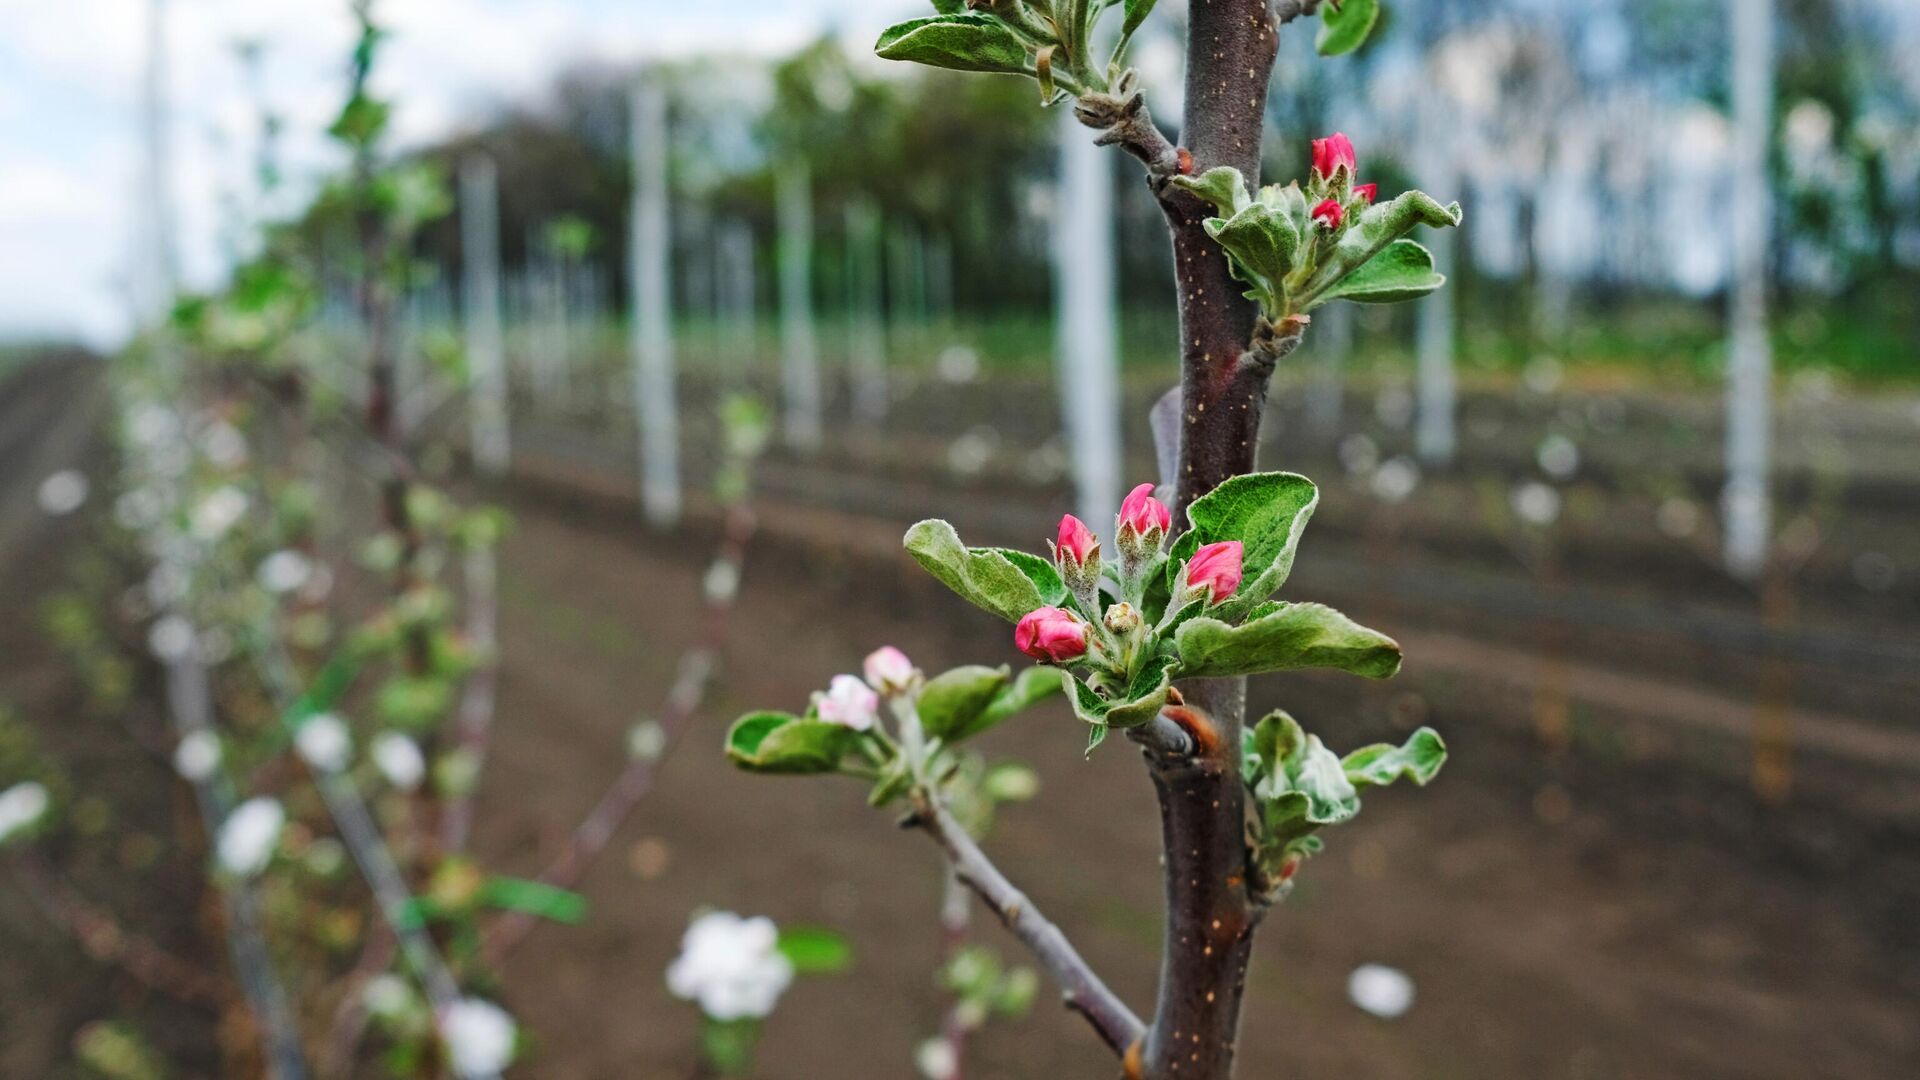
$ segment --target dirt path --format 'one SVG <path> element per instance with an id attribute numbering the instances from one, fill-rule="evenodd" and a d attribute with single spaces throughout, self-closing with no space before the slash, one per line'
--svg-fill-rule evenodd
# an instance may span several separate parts
<path id="1" fill-rule="evenodd" d="M 1381 1077 L 1901 1077 L 1920 1067 L 1920 1034 L 1910 1020 L 1917 942 L 1896 930 L 1899 901 L 1917 894 L 1911 837 L 1858 841 L 1836 866 L 1807 866 L 1765 839 L 1772 831 L 1845 827 L 1802 812 L 1760 815 L 1745 793 L 1666 766 L 1580 757 L 1549 764 L 1523 739 L 1475 725 L 1473 716 L 1438 705 L 1432 718 L 1456 748 L 1450 770 L 1426 793 L 1381 792 L 1358 823 L 1336 833 L 1294 897 L 1270 920 L 1251 978 L 1244 1075 Z M 722 700 L 586 887 L 596 906 L 589 928 L 541 930 L 513 970 L 511 1000 L 545 1032 L 539 1076 L 684 1076 L 688 1017 L 659 984 L 688 910 L 703 902 L 850 930 L 860 951 L 858 977 L 799 987 L 769 1026 L 764 1075 L 785 1078 L 906 1076 L 910 1044 L 934 1022 L 934 857 L 920 837 L 899 835 L 849 784 L 738 777 L 716 751 L 724 717 L 750 705 L 791 706 L 875 642 L 895 641 L 929 667 L 980 659 L 1016 661 L 1000 626 L 927 587 L 910 565 L 872 565 L 827 547 L 760 551 L 747 576 Z M 486 845 L 528 869 L 613 771 L 623 726 L 652 705 L 686 636 L 702 544 L 649 538 L 603 510 L 559 517 L 547 505 L 525 514 L 510 546 L 502 748 L 487 793 Z M 1053 707 L 991 736 L 989 748 L 1032 761 L 1046 781 L 1039 803 L 1009 812 L 990 850 L 1138 1007 L 1149 1004 L 1158 913 L 1152 800 L 1129 750 L 1117 745 L 1082 763 L 1075 722 Z M 979 1077 L 1104 1077 L 1110 1071 L 1078 1019 L 1046 1006 L 1026 1023 L 995 1028 L 980 1040 Z M 1263 688 L 1348 741 L 1388 736 L 1396 690 L 1300 676 Z M 1419 1003 L 1401 1022 L 1373 1021 L 1345 1002 L 1346 973 L 1368 960 L 1402 966 L 1418 981 Z M 665 873 L 648 879 L 625 856 L 634 844 L 670 852 Z"/>
<path id="2" fill-rule="evenodd" d="M 1744 788 L 1627 740 L 1577 739 L 1571 754 L 1548 760 L 1526 736 L 1481 720 L 1488 695 L 1524 692 L 1473 678 L 1381 685 L 1306 676 L 1262 682 L 1257 705 L 1285 704 L 1340 746 L 1388 736 L 1420 714 L 1447 734 L 1456 759 L 1427 792 L 1382 792 L 1306 871 L 1300 890 L 1268 922 L 1250 979 L 1243 1077 L 1887 1078 L 1920 1075 L 1920 1036 L 1911 1014 L 1920 990 L 1920 851 L 1910 819 L 1802 803 L 1777 812 L 1757 808 Z M 667 997 L 661 976 L 693 907 L 709 903 L 848 931 L 859 950 L 855 975 L 800 984 L 768 1026 L 760 1075 L 768 1080 L 908 1077 L 910 1048 L 937 1023 L 936 857 L 927 843 L 867 808 L 856 784 L 739 776 L 717 752 L 726 718 L 749 705 L 792 706 L 879 641 L 895 642 L 932 670 L 962 661 L 1017 660 L 1002 624 L 963 607 L 872 537 L 839 534 L 839 519 L 795 511 L 750 563 L 726 678 L 714 706 L 584 887 L 595 907 L 586 926 L 538 929 L 509 967 L 505 1000 L 540 1034 L 523 1077 L 679 1079 L 690 1075 L 692 1011 Z M 479 841 L 506 871 L 535 871 L 619 766 L 624 728 L 656 704 L 692 624 L 707 535 L 645 536 L 624 510 L 524 501 L 505 555 L 501 738 L 482 793 Z M 1080 729 L 1063 708 L 1049 707 L 987 737 L 987 750 L 1028 759 L 1044 777 L 1038 802 L 1009 810 L 988 849 L 1139 1010 L 1150 1004 L 1158 928 L 1156 813 L 1136 760 L 1120 743 L 1083 762 Z M 0 689 L 81 773 L 115 777 L 119 825 L 167 820 L 170 777 L 109 724 L 73 721 L 76 698 L 31 617 L 85 531 L 84 516 L 54 521 L 14 513 L 44 472 L 75 459 L 99 474 L 100 453 L 47 434 L 82 386 L 68 382 L 35 405 L 7 405 L 0 443 L 33 449 L 32 464 L 9 450 L 0 486 L 12 546 L 0 560 Z M 138 1010 L 178 1050 L 204 1049 L 208 1027 L 93 965 L 0 887 L 0 1076 L 48 1076 L 82 1022 Z M 1114 1070 L 1080 1020 L 1044 1001 L 1027 1022 L 996 1025 L 978 1039 L 972 1080 L 1110 1077 Z M 115 870 L 126 843 L 74 850 L 83 879 L 176 948 L 194 947 L 191 881 Z M 1369 960 L 1405 968 L 1418 982 L 1418 1003 L 1402 1021 L 1373 1021 L 1345 1001 L 1346 973 Z M 1018 956 L 991 926 L 981 936 Z"/>

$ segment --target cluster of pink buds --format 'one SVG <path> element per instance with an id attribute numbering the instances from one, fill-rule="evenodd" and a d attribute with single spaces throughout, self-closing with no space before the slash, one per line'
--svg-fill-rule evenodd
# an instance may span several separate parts
<path id="1" fill-rule="evenodd" d="M 1164 567 L 1164 548 L 1172 526 L 1170 509 L 1153 495 L 1153 484 L 1139 484 L 1125 497 L 1115 523 L 1115 541 L 1121 557 L 1117 573 L 1118 600 L 1106 605 L 1101 592 L 1103 566 L 1098 537 L 1073 514 L 1063 516 L 1052 549 L 1054 564 L 1080 610 L 1047 605 L 1025 614 L 1016 625 L 1015 643 L 1022 653 L 1044 663 L 1066 664 L 1095 653 L 1096 664 L 1124 668 L 1141 653 L 1144 604 L 1149 580 Z M 1243 548 L 1237 540 L 1201 546 L 1180 573 L 1176 606 L 1203 599 L 1209 607 L 1230 598 L 1240 583 Z"/>
<path id="2" fill-rule="evenodd" d="M 1377 196 L 1377 183 L 1354 184 L 1357 173 L 1357 156 L 1351 140 L 1341 132 L 1312 142 L 1312 179 L 1309 192 L 1325 196 L 1310 209 L 1311 219 L 1329 231 L 1338 232 L 1349 215 L 1370 206 Z"/>
<path id="3" fill-rule="evenodd" d="M 882 698 L 893 699 L 914 696 L 924 683 L 923 675 L 902 651 L 892 646 L 884 646 L 869 655 L 863 663 L 863 676 L 844 674 L 833 676 L 825 692 L 816 692 L 813 697 L 815 715 L 821 720 L 860 731 L 871 730 L 878 718 Z"/>

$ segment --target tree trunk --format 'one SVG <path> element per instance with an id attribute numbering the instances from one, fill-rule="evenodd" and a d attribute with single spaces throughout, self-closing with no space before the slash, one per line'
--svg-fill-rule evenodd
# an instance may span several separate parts
<path id="1" fill-rule="evenodd" d="M 1231 1077 L 1242 993 L 1256 912 L 1247 894 L 1243 792 L 1238 751 L 1245 706 L 1245 679 L 1186 680 L 1178 687 L 1211 733 L 1190 762 L 1150 765 L 1161 807 L 1166 897 L 1162 974 L 1153 1021 L 1146 1036 L 1137 1071 L 1146 1080 L 1221 1080 Z M 1172 234 L 1180 313 L 1182 407 L 1174 521 L 1181 522 L 1188 504 L 1230 476 L 1251 472 L 1270 368 L 1240 361 L 1253 336 L 1257 309 L 1229 274 L 1226 257 L 1201 226 L 1211 210 L 1194 197 L 1170 190 L 1161 200 Z M 1265 96 L 1277 45 L 1277 23 L 1264 0 L 1214 0 L 1191 7 L 1182 145 L 1191 155 L 1192 174 L 1223 165 L 1237 168 L 1251 188 L 1258 183 Z"/>

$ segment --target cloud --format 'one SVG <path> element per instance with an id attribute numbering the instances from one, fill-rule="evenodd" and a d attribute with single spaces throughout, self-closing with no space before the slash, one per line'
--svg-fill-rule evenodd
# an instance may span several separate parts
<path id="1" fill-rule="evenodd" d="M 129 326 L 124 287 L 140 224 L 136 198 L 142 190 L 140 120 L 150 0 L 0 0 L 0 147 L 0 251 L 0 337 L 64 332 L 108 345 Z M 580 59 L 625 62 L 704 51 L 768 54 L 802 43 L 829 26 L 879 27 L 887 19 L 921 13 L 921 0 L 726 0 L 662 13 L 663 5 L 627 0 L 383 0 L 376 13 L 393 31 L 375 86 L 398 101 L 394 136 L 400 145 L 417 145 L 481 120 L 499 104 L 540 94 L 555 71 Z M 354 30 L 345 0 L 167 0 L 176 226 L 188 285 L 209 286 L 222 276 L 223 198 L 248 190 L 259 104 L 234 51 L 240 41 L 257 41 L 266 49 L 259 90 L 285 123 L 282 156 L 294 200 L 342 162 L 322 133 L 344 93 L 347 54 Z"/>

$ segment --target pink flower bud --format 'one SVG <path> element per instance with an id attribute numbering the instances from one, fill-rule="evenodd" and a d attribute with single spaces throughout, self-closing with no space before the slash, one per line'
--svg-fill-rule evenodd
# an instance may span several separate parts
<path id="1" fill-rule="evenodd" d="M 1343 210 L 1339 203 L 1333 199 L 1329 198 L 1324 200 L 1312 208 L 1310 215 L 1314 221 L 1324 225 L 1331 230 L 1337 230 L 1341 225 L 1344 214 Z"/>
<path id="2" fill-rule="evenodd" d="M 1343 133 L 1335 133 L 1329 137 L 1312 141 L 1312 169 L 1323 178 L 1331 179 L 1338 167 L 1344 165 L 1350 174 L 1357 170 L 1356 152 L 1351 142 Z"/>
<path id="3" fill-rule="evenodd" d="M 1367 183 L 1354 186 L 1353 194 L 1360 199 L 1367 205 L 1371 205 L 1376 200 L 1378 183 Z"/>
<path id="4" fill-rule="evenodd" d="M 911 661 L 901 650 L 892 646 L 884 646 L 871 653 L 865 660 L 863 670 L 867 683 L 875 690 L 883 694 L 897 694 L 910 690 L 915 680 L 915 670 Z"/>
<path id="5" fill-rule="evenodd" d="M 1186 568 L 1187 589 L 1197 591 L 1207 591 L 1209 605 L 1221 603 L 1232 596 L 1242 578 L 1243 544 L 1239 541 L 1225 541 L 1201 546 L 1189 561 Z"/>
<path id="6" fill-rule="evenodd" d="M 1020 651 L 1038 661 L 1062 663 L 1084 655 L 1087 650 L 1087 628 L 1083 621 L 1064 609 L 1053 607 L 1041 607 L 1025 615 L 1016 626 L 1015 643 Z"/>
<path id="7" fill-rule="evenodd" d="M 850 728 L 857 731 L 866 731 L 873 727 L 878 715 L 879 699 L 874 690 L 855 675 L 834 675 L 827 691 L 816 696 L 816 711 L 820 720 Z"/>
<path id="8" fill-rule="evenodd" d="M 1154 484 L 1144 483 L 1135 487 L 1125 498 L 1120 509 L 1119 524 L 1122 528 L 1131 528 L 1136 534 L 1145 535 L 1157 529 L 1163 534 L 1170 528 L 1171 518 L 1169 509 L 1152 495 Z"/>
<path id="9" fill-rule="evenodd" d="M 1055 562 L 1063 563 L 1069 560 L 1075 565 L 1084 564 L 1098 550 L 1098 539 L 1087 526 L 1072 514 L 1066 514 L 1060 521 L 1057 541 L 1054 550 Z"/>

